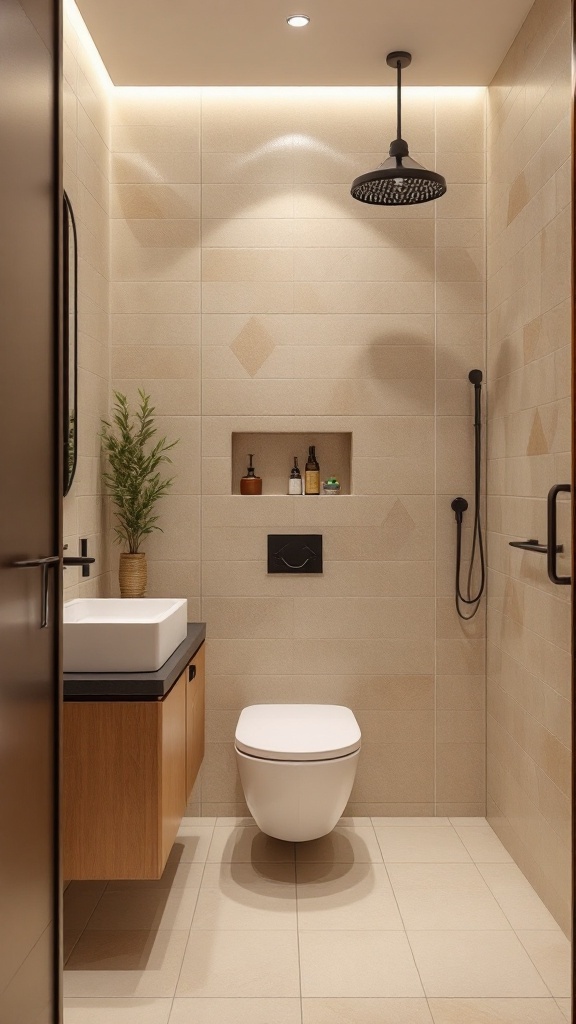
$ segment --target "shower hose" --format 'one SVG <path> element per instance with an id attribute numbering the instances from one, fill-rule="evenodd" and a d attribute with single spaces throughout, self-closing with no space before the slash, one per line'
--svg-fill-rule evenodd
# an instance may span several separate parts
<path id="1" fill-rule="evenodd" d="M 480 507 L 481 503 L 482 437 L 481 408 L 481 393 L 482 371 L 473 369 L 468 376 L 475 390 L 474 447 L 474 515 L 472 545 L 465 589 L 463 593 L 461 580 L 463 513 L 468 509 L 468 503 L 463 497 L 454 498 L 451 506 L 455 513 L 457 528 L 456 553 L 455 598 L 456 610 L 460 618 L 467 621 L 476 615 L 485 586 L 485 559 Z M 480 562 L 480 579 L 477 589 L 473 593 L 473 580 L 477 557 Z"/>

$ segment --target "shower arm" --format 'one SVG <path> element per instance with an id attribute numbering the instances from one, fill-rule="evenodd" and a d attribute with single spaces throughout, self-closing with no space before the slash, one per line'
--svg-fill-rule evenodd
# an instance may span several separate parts
<path id="1" fill-rule="evenodd" d="M 401 81 L 402 67 L 401 62 L 399 59 L 397 62 L 397 132 L 397 141 L 402 140 L 401 129 Z"/>
<path id="2" fill-rule="evenodd" d="M 398 167 L 402 167 L 402 159 L 409 155 L 408 145 L 402 137 L 402 110 L 401 87 L 401 80 L 403 64 L 400 56 L 395 63 L 397 74 L 397 133 L 396 138 L 391 142 L 389 150 L 389 156 L 395 158 Z M 390 60 L 389 63 L 394 66 Z"/>

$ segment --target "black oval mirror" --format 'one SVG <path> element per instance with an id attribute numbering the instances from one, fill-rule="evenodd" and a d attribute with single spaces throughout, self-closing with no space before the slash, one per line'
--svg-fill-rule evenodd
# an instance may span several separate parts
<path id="1" fill-rule="evenodd" d="M 76 225 L 72 207 L 68 195 L 64 191 L 63 214 L 63 419 L 63 444 L 64 448 L 63 477 L 63 490 L 64 496 L 68 494 L 72 485 L 77 464 L 78 430 L 77 393 L 78 297 L 78 254 Z"/>

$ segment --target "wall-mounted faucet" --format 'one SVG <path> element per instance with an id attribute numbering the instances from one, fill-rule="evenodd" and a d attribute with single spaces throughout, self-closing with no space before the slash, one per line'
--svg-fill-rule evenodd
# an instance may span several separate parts
<path id="1" fill-rule="evenodd" d="M 82 566 L 82 577 L 90 577 L 90 565 L 95 563 L 96 559 L 88 556 L 88 542 L 87 538 L 81 538 L 80 543 L 80 548 L 81 552 L 80 556 L 63 556 L 63 567 Z M 64 550 L 69 549 L 66 543 Z"/>

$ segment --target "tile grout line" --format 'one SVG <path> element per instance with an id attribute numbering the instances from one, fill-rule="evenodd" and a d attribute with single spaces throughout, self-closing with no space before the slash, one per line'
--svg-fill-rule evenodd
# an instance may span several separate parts
<path id="1" fill-rule="evenodd" d="M 394 887 L 388 871 L 388 867 L 374 826 L 373 826 L 385 871 L 393 898 L 403 927 L 403 933 L 406 938 L 412 959 L 422 990 L 423 996 L 426 1000 L 429 1010 L 428 998 L 426 992 L 407 930 L 405 922 L 399 905 Z"/>
<path id="2" fill-rule="evenodd" d="M 66 960 L 63 965 L 63 969 L 65 970 L 67 964 L 71 957 L 74 950 L 86 931 L 89 923 L 92 918 L 104 895 L 108 890 L 108 883 L 106 882 L 91 912 L 88 917 L 84 926 L 71 948 Z M 64 912 L 63 917 L 64 919 Z"/>
<path id="3" fill-rule="evenodd" d="M 202 865 L 202 871 L 197 891 L 195 903 L 189 930 L 181 961 L 180 966 L 174 988 L 174 993 L 172 997 L 170 1012 L 168 1020 L 168 1024 L 173 1013 L 174 1003 L 177 996 L 177 992 L 189 943 L 200 894 L 202 887 L 207 860 L 212 842 L 214 837 L 215 826 L 215 822 L 212 827 L 212 832 L 209 845 L 206 853 L 206 857 Z M 172 933 L 177 929 L 171 929 Z"/>
<path id="4" fill-rule="evenodd" d="M 303 1010 L 302 972 L 300 938 L 299 915 L 298 880 L 297 865 L 298 867 L 297 854 L 297 846 L 293 843 L 294 864 L 294 868 L 296 915 L 296 940 L 297 946 L 298 968 L 300 1015 L 300 1022 L 303 1024 L 304 1015 Z"/>

